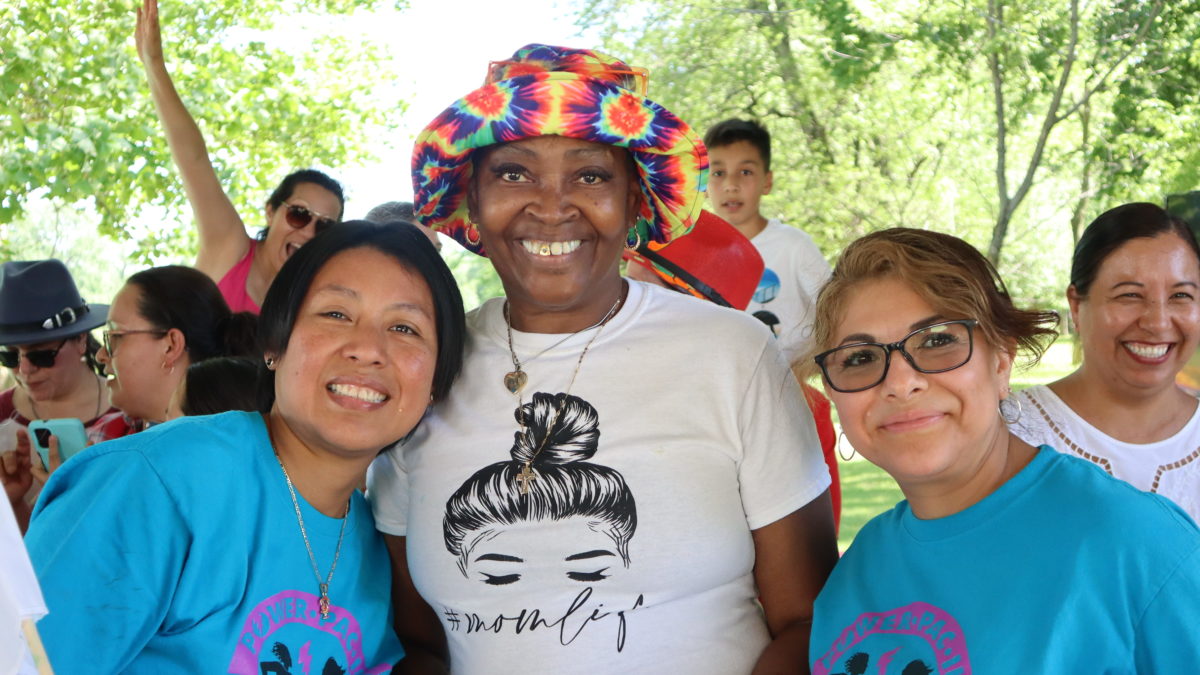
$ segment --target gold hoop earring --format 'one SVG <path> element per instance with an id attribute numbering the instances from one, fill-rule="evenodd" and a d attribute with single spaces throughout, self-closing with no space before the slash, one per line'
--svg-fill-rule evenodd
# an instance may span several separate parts
<path id="1" fill-rule="evenodd" d="M 629 231 L 634 234 L 635 238 L 634 242 L 631 246 L 627 235 L 625 246 L 627 250 L 636 253 L 642 244 L 642 240 L 640 230 L 635 226 Z"/>
<path id="2" fill-rule="evenodd" d="M 853 446 L 849 444 L 848 440 L 843 431 L 839 431 L 835 446 L 838 456 L 845 462 L 849 462 L 854 458 L 856 451 Z M 843 445 L 850 445 L 850 454 L 847 456 L 842 451 Z"/>

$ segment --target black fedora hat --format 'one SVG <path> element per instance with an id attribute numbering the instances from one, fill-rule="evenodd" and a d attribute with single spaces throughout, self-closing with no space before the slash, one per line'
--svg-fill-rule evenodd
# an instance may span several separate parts
<path id="1" fill-rule="evenodd" d="M 0 346 L 38 343 L 78 335 L 106 323 L 109 305 L 90 305 L 82 298 L 72 277 L 64 264 L 56 259 L 32 261 L 10 261 L 0 266 Z"/>

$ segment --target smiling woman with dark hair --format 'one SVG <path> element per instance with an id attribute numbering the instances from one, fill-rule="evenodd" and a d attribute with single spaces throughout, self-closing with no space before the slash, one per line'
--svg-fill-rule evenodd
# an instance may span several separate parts
<path id="1" fill-rule="evenodd" d="M 180 419 L 83 452 L 52 476 L 37 506 L 27 541 L 51 614 L 40 625 L 53 664 L 64 672 L 289 672 L 292 663 L 311 664 L 315 672 L 387 673 L 404 653 L 391 628 L 388 556 L 365 501 L 358 491 L 368 465 L 383 448 L 412 432 L 430 403 L 445 396 L 460 367 L 463 335 L 462 303 L 451 274 L 428 240 L 414 227 L 349 223 L 318 238 L 287 261 L 267 296 L 261 317 L 265 350 L 258 413 L 238 412 Z"/>
<path id="2" fill-rule="evenodd" d="M 1187 224 L 1153 203 L 1127 203 L 1104 212 L 1084 230 L 1074 252 L 1067 298 L 1084 357 L 1078 369 L 1058 381 L 1025 389 L 1016 396 L 1020 413 L 1011 421 L 1013 432 L 1029 443 L 1046 444 L 1094 463 L 1138 488 L 1172 498 L 1195 519 L 1200 519 L 1200 408 L 1196 396 L 1176 386 L 1176 378 L 1200 345 L 1200 247 Z"/>

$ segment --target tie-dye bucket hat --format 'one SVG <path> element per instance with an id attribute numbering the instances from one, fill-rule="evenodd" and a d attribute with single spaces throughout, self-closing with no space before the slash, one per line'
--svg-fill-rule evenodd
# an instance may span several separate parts
<path id="1" fill-rule="evenodd" d="M 674 114 L 645 97 L 647 72 L 596 51 L 533 44 L 520 48 L 509 61 L 491 63 L 485 84 L 457 101 L 435 118 L 417 137 L 412 160 L 415 217 L 423 224 L 451 236 L 468 249 L 485 256 L 477 229 L 469 218 L 466 195 L 472 175 L 472 151 L 491 145 L 547 135 L 557 135 L 627 148 L 634 159 L 644 200 L 641 213 L 629 236 L 631 242 L 655 242 L 662 245 L 687 232 L 701 211 L 708 170 L 707 152 L 696 133 Z"/>

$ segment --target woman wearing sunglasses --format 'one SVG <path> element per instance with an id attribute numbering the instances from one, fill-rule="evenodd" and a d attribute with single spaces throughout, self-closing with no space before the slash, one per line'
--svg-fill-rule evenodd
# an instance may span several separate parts
<path id="1" fill-rule="evenodd" d="M 132 430 L 120 414 L 113 409 L 95 355 L 99 346 L 88 332 L 104 323 L 109 306 L 89 304 L 82 298 L 66 266 L 57 259 L 35 261 L 16 261 L 4 263 L 0 271 L 0 364 L 9 369 L 17 384 L 0 394 L 0 419 L 12 419 L 24 428 L 33 419 L 75 418 L 83 421 L 90 441 L 95 442 L 124 435 Z M 28 443 L 18 443 L 18 452 L 4 453 L 2 474 L 7 494 L 20 523 L 27 523 L 36 475 L 45 480 L 39 460 L 30 455 Z"/>
<path id="2" fill-rule="evenodd" d="M 379 528 L 391 536 L 399 633 L 409 653 L 400 671 L 474 673 L 677 673 L 726 675 L 803 670 L 812 601 L 836 559 L 834 528 L 819 441 L 795 379 L 766 326 L 746 314 L 620 276 L 622 252 L 644 240 L 662 244 L 686 233 L 700 213 L 708 159 L 701 141 L 681 119 L 645 97 L 646 72 L 594 51 L 528 44 L 506 62 L 493 64 L 485 84 L 450 106 L 418 136 L 413 161 L 417 217 L 489 259 L 503 283 L 507 297 L 492 299 L 470 314 L 463 375 L 454 395 L 435 406 L 411 440 L 379 457 L 371 474 L 370 490 Z M 697 358 L 696 339 L 721 358 Z"/>
<path id="3" fill-rule="evenodd" d="M 129 417 L 144 423 L 158 423 L 170 418 L 170 405 L 173 394 L 185 377 L 190 365 L 216 357 L 231 356 L 258 357 L 255 316 L 245 312 L 232 313 L 215 284 L 199 270 L 182 266 L 165 266 L 145 270 L 132 275 L 114 297 L 103 336 L 103 347 L 96 357 L 110 377 L 107 383 L 111 391 L 112 403 Z"/>
<path id="4" fill-rule="evenodd" d="M 344 196 L 339 183 L 320 171 L 307 169 L 287 175 L 267 200 L 265 211 L 266 226 L 255 239 L 247 235 L 244 222 L 221 185 L 208 154 L 203 136 L 176 90 L 165 65 L 158 16 L 157 0 L 145 0 L 137 13 L 136 48 L 146 70 L 154 105 L 165 128 L 167 142 L 181 177 L 199 228 L 199 248 L 195 266 L 217 282 L 231 309 L 256 314 L 270 284 L 285 260 L 318 233 L 341 220 L 344 209 Z"/>
<path id="5" fill-rule="evenodd" d="M 971 246 L 952 236 L 922 230 L 892 229 L 870 234 L 847 247 L 817 302 L 815 359 L 852 447 L 895 478 L 907 499 L 867 524 L 838 564 L 816 602 L 810 657 L 813 673 L 1194 673 L 1200 657 L 1195 628 L 1200 616 L 1200 531 L 1180 508 L 1163 498 L 1136 490 L 1083 460 L 1027 444 L 1009 432 L 1004 417 L 1012 415 L 1008 379 L 1019 348 L 1039 356 L 1057 318 L 1051 313 L 1016 309 L 993 267 Z"/>

